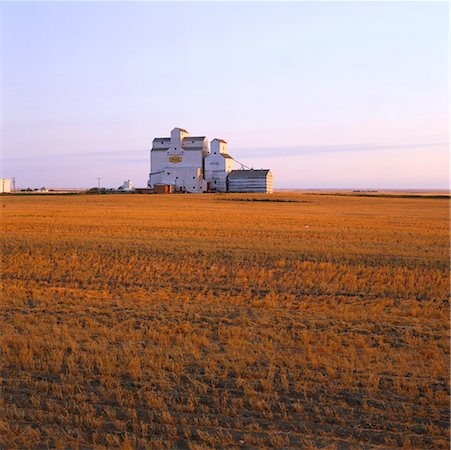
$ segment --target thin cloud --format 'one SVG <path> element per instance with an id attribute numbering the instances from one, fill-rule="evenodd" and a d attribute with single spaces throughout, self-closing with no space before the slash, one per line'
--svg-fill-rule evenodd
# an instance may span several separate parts
<path id="1" fill-rule="evenodd" d="M 428 142 L 430 143 L 412 144 L 392 144 L 388 143 L 384 144 L 376 143 L 345 144 L 335 145 L 317 145 L 284 147 L 250 148 L 234 148 L 233 151 L 239 152 L 240 156 L 256 156 L 258 151 L 258 156 L 273 157 L 296 156 L 312 155 L 326 153 L 368 152 L 372 151 L 399 150 L 418 149 L 444 146 L 448 146 L 448 142 Z"/>
<path id="2" fill-rule="evenodd" d="M 302 156 L 307 155 L 311 156 L 317 154 L 332 153 L 364 152 L 390 150 L 399 150 L 435 148 L 443 146 L 448 146 L 449 142 L 431 142 L 427 143 L 420 143 L 414 144 L 368 143 L 329 145 L 318 144 L 314 145 L 307 145 L 284 147 L 232 147 L 230 150 L 231 154 L 237 152 L 240 156 L 288 157 L 291 156 Z M 131 162 L 139 162 L 148 161 L 149 157 L 149 149 L 135 150 L 95 151 L 63 154 L 31 155 L 26 155 L 19 157 L 11 157 L 4 156 L 3 162 L 38 161 L 85 159 L 92 161 Z M 138 154 L 143 156 L 137 159 Z"/>

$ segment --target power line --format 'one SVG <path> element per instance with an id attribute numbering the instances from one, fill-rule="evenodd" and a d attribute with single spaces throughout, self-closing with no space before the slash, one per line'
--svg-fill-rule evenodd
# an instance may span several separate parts
<path id="1" fill-rule="evenodd" d="M 252 170 L 252 168 L 240 162 L 231 156 L 229 155 L 230 156 L 232 160 L 241 165 L 241 169 L 245 168 L 249 170 Z"/>

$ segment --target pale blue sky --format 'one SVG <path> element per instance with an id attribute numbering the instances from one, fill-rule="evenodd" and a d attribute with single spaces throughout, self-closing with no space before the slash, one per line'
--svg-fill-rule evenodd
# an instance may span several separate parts
<path id="1" fill-rule="evenodd" d="M 444 188 L 448 187 L 449 95 L 448 3 L 442 2 L 232 2 L 163 3 L 151 2 L 8 2 L 2 4 L 3 27 L 2 86 L 3 164 L 2 177 L 16 176 L 18 186 L 91 187 L 102 177 L 102 185 L 116 187 L 130 177 L 136 186 L 145 186 L 149 169 L 149 151 L 153 137 L 167 135 L 174 126 L 183 127 L 193 134 L 227 139 L 231 155 L 254 168 L 272 168 L 276 188 Z"/>

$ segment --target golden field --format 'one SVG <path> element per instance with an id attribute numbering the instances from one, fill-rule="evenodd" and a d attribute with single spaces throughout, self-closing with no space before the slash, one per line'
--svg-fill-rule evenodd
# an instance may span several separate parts
<path id="1" fill-rule="evenodd" d="M 149 195 L 1 196 L 2 243 L 1 380 L 0 448 L 26 448 L 192 448 L 449 448 L 449 200 L 441 198 L 394 198 L 279 193 L 272 195 Z"/>

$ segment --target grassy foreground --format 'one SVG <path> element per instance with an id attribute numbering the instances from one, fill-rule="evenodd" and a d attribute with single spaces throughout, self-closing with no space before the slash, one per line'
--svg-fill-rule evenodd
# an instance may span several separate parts
<path id="1" fill-rule="evenodd" d="M 352 448 L 373 447 L 449 448 L 449 200 L 441 199 L 336 197 L 278 193 L 270 197 L 255 195 L 154 195 L 47 197 L 2 197 L 2 296 L 0 345 L 1 359 L 0 448 L 263 448 Z M 251 201 L 221 201 L 232 198 Z M 257 201 L 271 198 L 280 202 Z"/>

